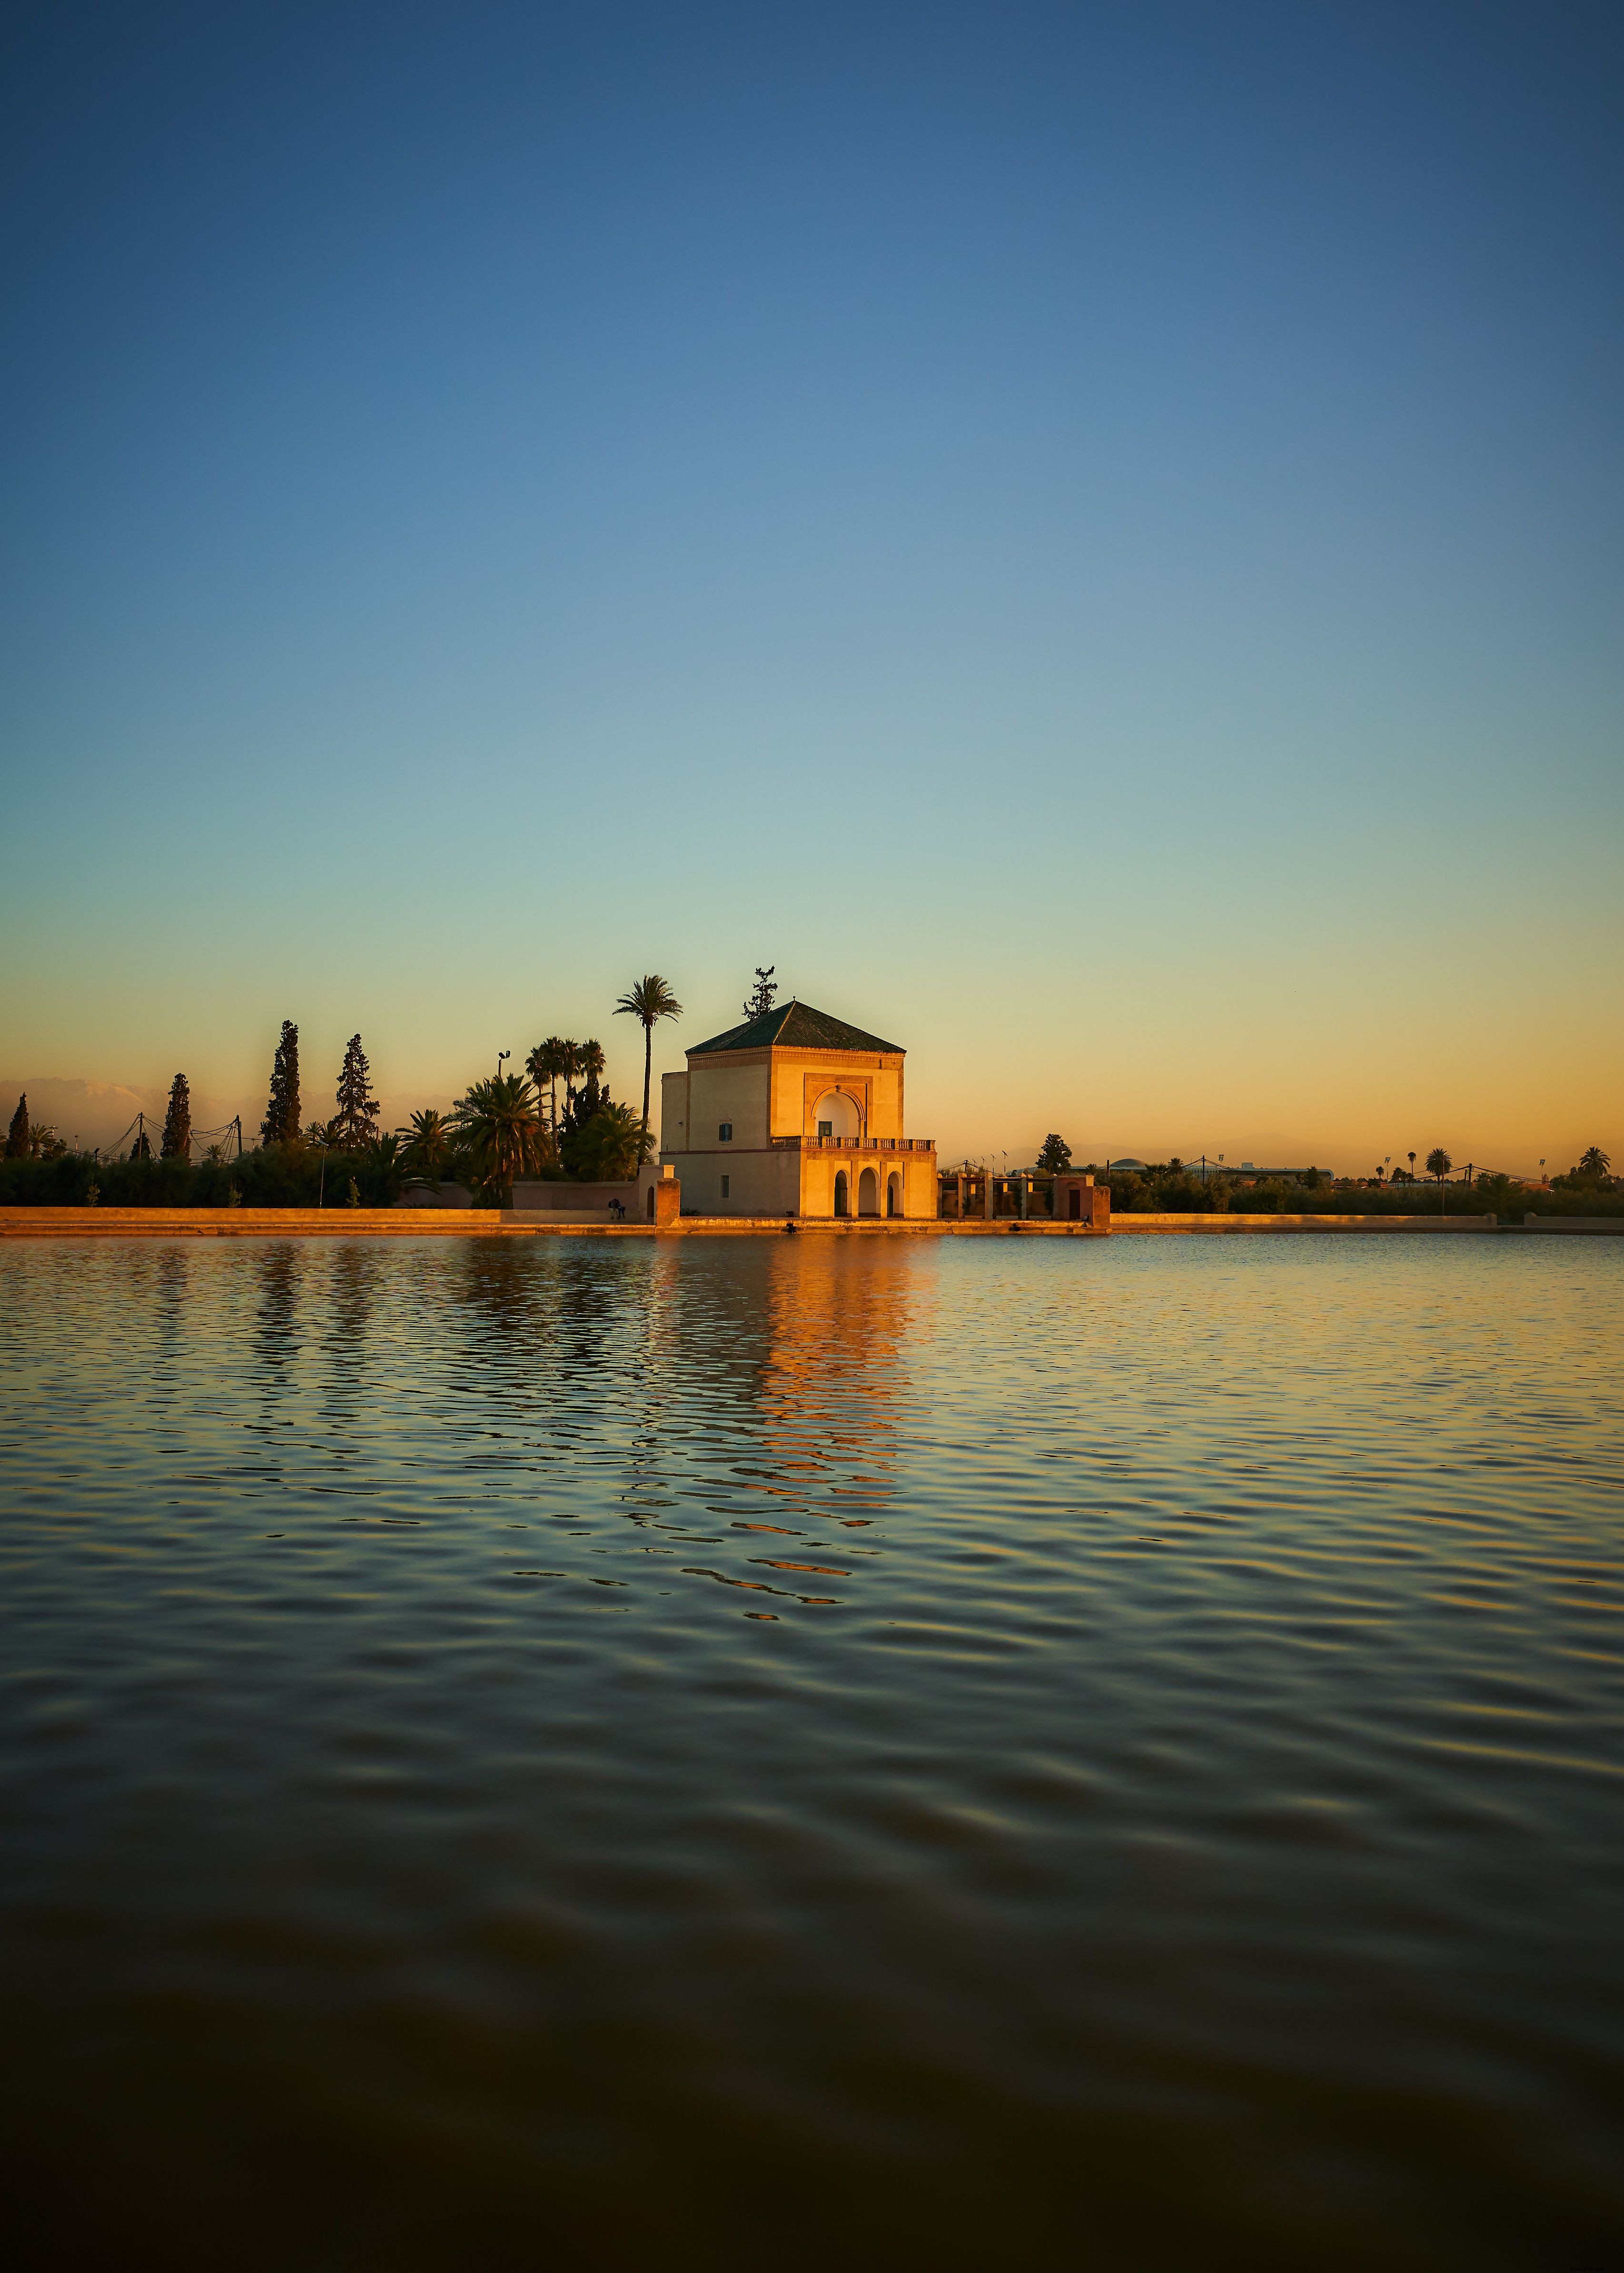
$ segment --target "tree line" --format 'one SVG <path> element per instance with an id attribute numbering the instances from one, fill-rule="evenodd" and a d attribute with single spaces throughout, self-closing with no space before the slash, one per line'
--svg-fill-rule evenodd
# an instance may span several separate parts
<path id="1" fill-rule="evenodd" d="M 26 1094 L 19 1099 L 5 1142 L 0 1197 L 11 1202 L 149 1204 L 388 1204 L 412 1182 L 459 1183 L 488 1205 L 508 1204 L 515 1177 L 605 1182 L 628 1179 L 650 1155 L 651 1034 L 657 1023 L 681 1016 L 682 1005 L 660 973 L 638 979 L 614 1005 L 615 1014 L 635 1016 L 644 1029 L 645 1055 L 642 1111 L 612 1098 L 601 1042 L 550 1036 L 529 1050 L 522 1070 L 475 1080 L 447 1114 L 420 1110 L 402 1128 L 384 1131 L 362 1037 L 354 1033 L 345 1046 L 330 1118 L 304 1120 L 298 1026 L 285 1019 L 275 1046 L 258 1146 L 230 1160 L 216 1143 L 194 1161 L 189 1082 L 184 1072 L 175 1076 L 156 1157 L 143 1121 L 127 1155 L 109 1162 L 74 1153 L 54 1131 L 29 1120 Z"/>
<path id="2" fill-rule="evenodd" d="M 1380 1168 L 1371 1179 L 1340 1178 L 1312 1166 L 1293 1176 L 1240 1177 L 1207 1162 L 1200 1170 L 1177 1158 L 1129 1171 L 1087 1163 L 1088 1169 L 1110 1185 L 1113 1213 L 1293 1212 L 1409 1213 L 1424 1205 L 1445 1210 L 1455 1163 L 1447 1148 L 1434 1147 L 1423 1164 L 1432 1191 L 1415 1172 L 1416 1154 L 1410 1154 L 1410 1168 L 1385 1178 Z M 1572 1168 L 1535 1195 L 1522 1181 L 1499 1172 L 1466 1172 L 1471 1212 L 1511 1216 L 1527 1212 L 1537 1197 L 1538 1212 L 1568 1214 L 1624 1212 L 1624 1187 L 1611 1174 L 1610 1157 L 1600 1146 L 1591 1145 Z M 1071 1167 L 1071 1150 L 1058 1133 L 1048 1134 L 1034 1162 L 1039 1172 L 1061 1174 Z"/>

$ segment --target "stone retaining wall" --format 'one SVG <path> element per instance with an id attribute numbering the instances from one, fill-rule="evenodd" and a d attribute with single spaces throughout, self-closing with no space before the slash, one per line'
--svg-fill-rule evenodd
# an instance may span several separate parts
<path id="1" fill-rule="evenodd" d="M 172 1209 L 98 1207 L 0 1207 L 0 1237 L 282 1237 L 653 1236 L 658 1227 L 643 1219 L 617 1224 L 470 1208 L 300 1208 Z M 1142 1214 L 1113 1215 L 1109 1229 L 1041 1219 L 794 1219 L 797 1235 L 845 1238 L 946 1236 L 966 1238 L 1005 1236 L 1100 1239 L 1125 1234 L 1453 1233 L 1495 1231 L 1495 1216 L 1343 1216 L 1308 1214 Z M 775 1219 L 694 1216 L 658 1224 L 660 1234 L 784 1236 L 786 1225 Z M 1531 1219 L 1526 1228 L 1550 1231 L 1624 1231 L 1619 1219 Z M 677 1187 L 666 1187 L 674 1207 Z"/>

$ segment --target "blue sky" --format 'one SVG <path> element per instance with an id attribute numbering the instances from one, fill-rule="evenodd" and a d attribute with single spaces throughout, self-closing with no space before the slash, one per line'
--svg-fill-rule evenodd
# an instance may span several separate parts
<path id="1" fill-rule="evenodd" d="M 662 1059 L 730 1021 L 757 961 L 804 996 L 909 1046 L 911 1121 L 952 1150 L 1027 1149 L 1049 1128 L 1118 1151 L 1245 1151 L 1274 1132 L 1336 1154 L 1434 1144 L 1515 1166 L 1592 1140 L 1624 1154 L 1618 1024 L 1624 703 L 1624 19 L 1604 8 L 357 8 L 14 12 L 0 73 L 0 468 L 2 1069 L 255 1093 L 286 1015 L 319 1069 L 358 1025 L 389 1095 L 442 1094 L 549 1031 L 601 1033 L 622 1091 L 641 1079 L 637 1036 L 608 1009 L 631 976 L 665 971 L 690 1008 Z"/>

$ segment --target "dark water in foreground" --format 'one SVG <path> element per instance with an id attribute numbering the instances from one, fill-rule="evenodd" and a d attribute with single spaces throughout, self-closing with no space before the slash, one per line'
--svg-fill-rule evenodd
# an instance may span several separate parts
<path id="1" fill-rule="evenodd" d="M 9 1246 L 0 1252 L 0 2173 L 6 2221 L 79 2262 L 200 2264 L 1599 2266 L 1624 2260 L 1624 1247 L 1605 1242 L 1299 1239 L 828 1244 L 761 1242 Z"/>

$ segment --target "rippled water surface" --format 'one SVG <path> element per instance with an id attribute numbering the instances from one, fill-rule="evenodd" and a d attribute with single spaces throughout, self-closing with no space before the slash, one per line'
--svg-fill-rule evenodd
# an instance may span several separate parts
<path id="1" fill-rule="evenodd" d="M 78 2262 L 214 2264 L 1599 2266 L 1624 2262 L 1623 1243 L 1506 1238 L 836 1242 L 27 1242 L 0 1249 L 0 2029 L 7 2213 Z"/>

